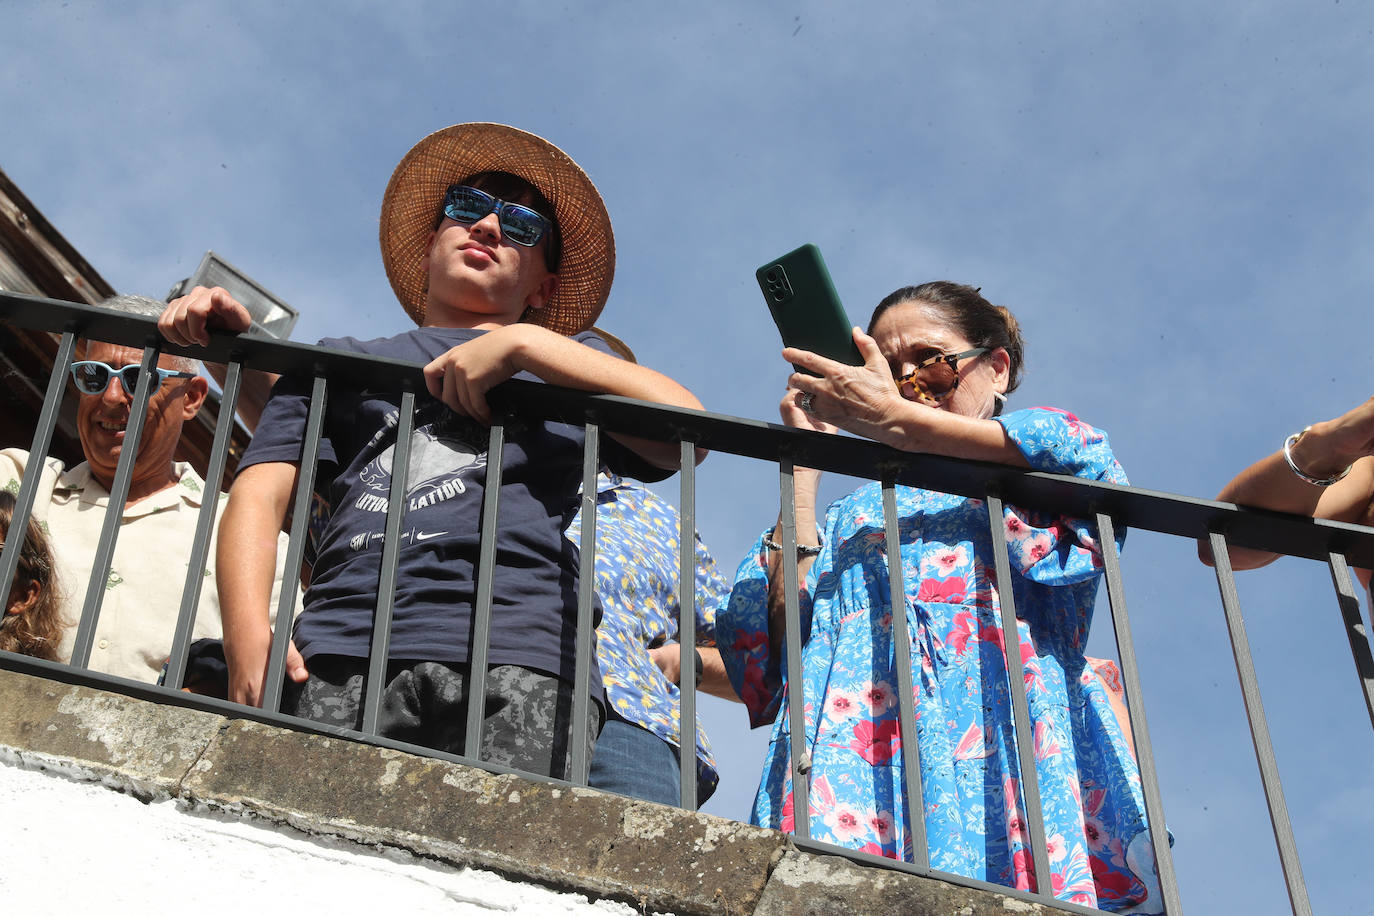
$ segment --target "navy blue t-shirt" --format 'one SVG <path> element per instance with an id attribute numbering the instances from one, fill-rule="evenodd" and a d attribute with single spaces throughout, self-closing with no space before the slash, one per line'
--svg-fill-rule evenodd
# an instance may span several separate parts
<path id="1" fill-rule="evenodd" d="M 584 436 L 581 426 L 533 422 L 506 427 L 495 564 L 490 664 L 517 664 L 573 681 L 579 553 L 562 534 L 577 509 Z M 490 429 L 422 394 L 417 399 L 389 650 L 392 659 L 462 662 L 468 658 Z M 352 388 L 331 379 L 316 487 L 332 507 L 293 636 L 305 659 L 322 654 L 365 657 L 369 652 L 400 402 L 399 392 Z M 239 469 L 266 462 L 298 462 L 310 398 L 310 380 L 286 376 L 277 383 Z M 348 338 L 321 340 L 323 347 L 422 363 L 486 332 L 468 329 L 420 328 L 392 337 L 365 341 Z M 655 479 L 664 476 L 613 440 L 603 438 L 602 461 L 633 476 Z M 602 352 L 612 352 L 593 331 L 573 338 Z M 592 693 L 601 697 L 601 678 L 592 658 Z M 515 377 L 539 380 L 524 372 Z"/>

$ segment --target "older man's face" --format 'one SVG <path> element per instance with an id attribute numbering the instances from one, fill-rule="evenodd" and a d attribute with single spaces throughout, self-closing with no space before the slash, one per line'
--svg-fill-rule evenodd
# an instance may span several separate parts
<path id="1" fill-rule="evenodd" d="M 179 441 L 183 423 L 194 416 L 203 402 L 207 385 L 203 379 L 168 378 L 151 395 L 129 497 L 139 499 L 170 481 L 172 459 Z M 135 392 L 124 389 L 121 378 L 114 376 L 103 393 L 98 395 L 81 394 L 77 410 L 77 423 L 84 454 L 96 478 L 108 489 L 113 479 L 126 434 Z M 142 350 L 98 342 L 90 342 L 85 359 L 103 362 L 116 369 L 141 363 Z M 163 356 L 158 364 L 163 368 L 176 369 L 173 357 Z"/>

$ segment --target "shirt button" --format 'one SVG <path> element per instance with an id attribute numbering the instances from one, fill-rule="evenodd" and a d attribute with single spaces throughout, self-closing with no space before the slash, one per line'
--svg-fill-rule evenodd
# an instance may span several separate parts
<path id="1" fill-rule="evenodd" d="M 98 647 L 103 650 L 108 648 L 108 639 L 100 639 L 98 645 Z"/>

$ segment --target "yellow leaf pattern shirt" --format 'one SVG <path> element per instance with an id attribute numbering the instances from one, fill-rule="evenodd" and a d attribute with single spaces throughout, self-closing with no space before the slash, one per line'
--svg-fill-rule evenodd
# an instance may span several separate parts
<path id="1" fill-rule="evenodd" d="M 604 471 L 598 479 L 597 510 L 596 590 L 605 611 L 597 631 L 597 652 L 609 704 L 619 716 L 676 746 L 680 746 L 679 692 L 651 659 L 648 649 L 678 641 L 680 521 L 677 509 L 648 490 Z M 728 598 L 729 588 L 697 534 L 696 540 L 696 645 L 715 646 L 715 609 Z M 711 749 L 698 717 L 696 753 L 699 797 L 702 802 L 716 789 L 718 778 Z M 580 541 L 581 511 L 566 531 L 573 543 Z"/>

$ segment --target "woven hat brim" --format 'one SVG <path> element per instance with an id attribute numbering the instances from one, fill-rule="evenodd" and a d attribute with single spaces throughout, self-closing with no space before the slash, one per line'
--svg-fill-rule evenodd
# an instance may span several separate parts
<path id="1" fill-rule="evenodd" d="M 410 150 L 394 170 L 384 196 L 379 227 L 379 240 L 387 276 L 399 301 L 417 324 L 424 324 L 425 275 L 422 265 L 425 248 L 440 201 L 448 186 L 482 171 L 504 171 L 526 179 L 553 204 L 562 239 L 562 256 L 555 293 L 543 307 L 534 311 L 525 319 L 567 336 L 591 327 L 607 301 L 615 268 L 614 237 L 604 202 L 585 172 L 567 155 L 543 138 L 506 125 L 476 122 L 450 126 L 425 137 Z"/>
<path id="2" fill-rule="evenodd" d="M 601 337 L 606 344 L 618 355 L 626 361 L 637 364 L 637 359 L 631 348 L 620 338 L 601 327 L 595 326 L 590 329 Z"/>

